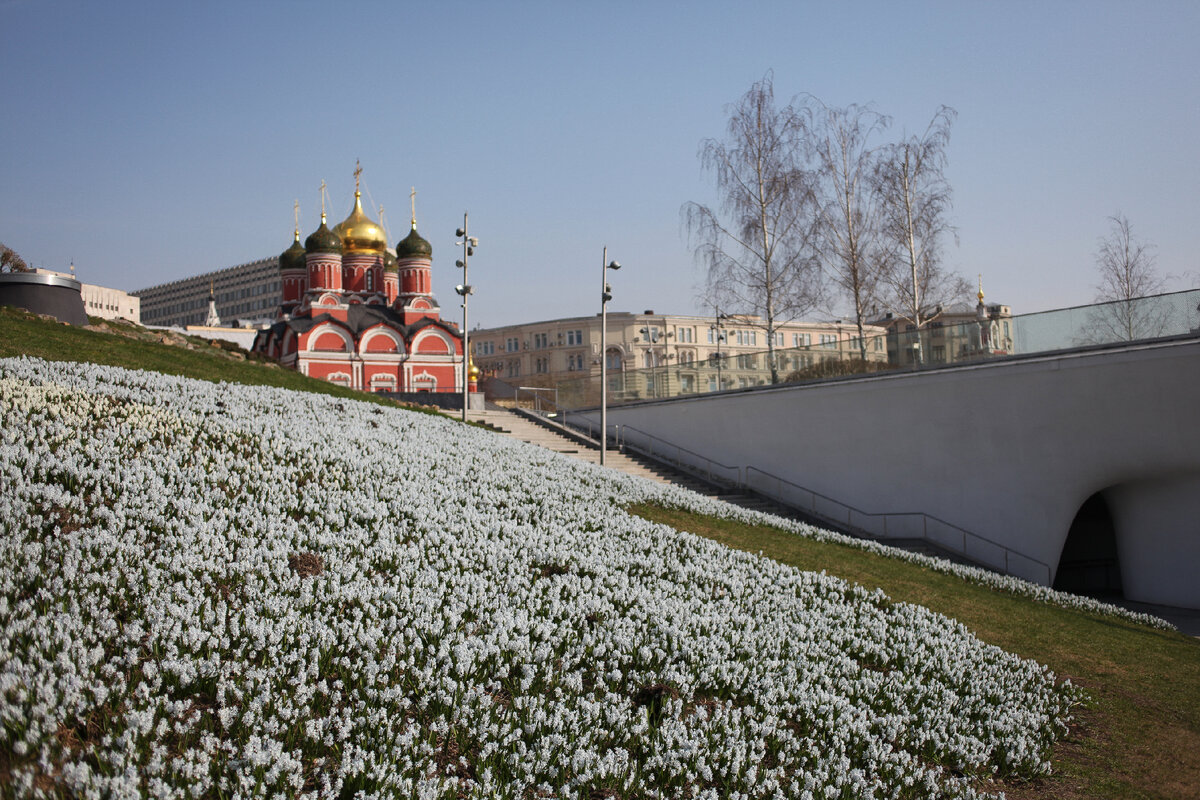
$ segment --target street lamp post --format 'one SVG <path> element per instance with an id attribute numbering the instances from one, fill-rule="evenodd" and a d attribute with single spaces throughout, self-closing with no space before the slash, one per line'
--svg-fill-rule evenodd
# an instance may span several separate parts
<path id="1" fill-rule="evenodd" d="M 469 392 L 469 378 L 468 374 L 469 352 L 468 297 L 474 292 L 468 281 L 468 262 L 469 256 L 474 254 L 474 249 L 478 244 L 478 238 L 468 236 L 468 214 L 464 211 L 464 223 L 462 227 L 456 230 L 456 237 L 462 237 L 462 241 L 455 243 L 463 246 L 463 256 L 455 265 L 463 269 L 463 283 L 456 287 L 456 293 L 462 297 L 463 325 L 462 386 L 463 404 L 462 421 L 466 422 L 468 418 Z"/>
<path id="2" fill-rule="evenodd" d="M 649 383 L 654 383 L 653 397 L 658 397 L 660 390 L 657 380 L 658 355 L 655 350 L 660 338 L 660 333 L 656 326 L 645 326 L 640 329 L 640 333 L 645 337 L 648 343 L 647 348 L 647 355 L 649 375 Z M 663 360 L 665 364 L 665 338 L 664 340 Z"/>
<path id="3" fill-rule="evenodd" d="M 607 255 L 607 246 L 603 248 L 602 263 L 602 311 L 601 344 L 601 407 L 600 465 L 604 466 L 607 447 L 607 362 L 606 339 L 607 327 L 606 316 L 607 302 L 611 299 L 610 286 L 607 279 L 607 270 L 618 270 L 621 265 L 616 261 L 608 262 Z"/>
<path id="4" fill-rule="evenodd" d="M 715 321 L 713 326 L 710 326 L 710 330 L 714 332 L 715 338 L 717 361 L 717 375 L 718 379 L 717 392 L 723 389 L 721 378 L 721 342 L 725 340 L 726 335 L 723 328 L 722 321 L 728 317 L 719 311 L 719 307 L 715 307 Z"/>

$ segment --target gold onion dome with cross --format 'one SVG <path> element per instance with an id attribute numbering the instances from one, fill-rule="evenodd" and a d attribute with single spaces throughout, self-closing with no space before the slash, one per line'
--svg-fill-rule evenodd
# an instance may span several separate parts
<path id="1" fill-rule="evenodd" d="M 361 202 L 361 191 L 356 189 L 354 206 L 349 216 L 332 230 L 342 241 L 345 252 L 372 252 L 382 254 L 388 248 L 386 235 L 381 226 L 370 219 L 363 210 Z"/>

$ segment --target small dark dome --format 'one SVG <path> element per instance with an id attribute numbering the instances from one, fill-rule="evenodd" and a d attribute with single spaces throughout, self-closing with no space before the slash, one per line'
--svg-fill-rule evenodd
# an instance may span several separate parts
<path id="1" fill-rule="evenodd" d="M 383 267 L 384 271 L 394 273 L 398 272 L 398 265 L 397 258 L 390 249 L 384 251 Z"/>
<path id="2" fill-rule="evenodd" d="M 408 259 L 415 258 L 432 259 L 432 246 L 428 241 L 421 237 L 414 226 L 406 238 L 399 242 L 396 248 L 396 255 L 398 259 Z"/>
<path id="3" fill-rule="evenodd" d="M 305 249 L 307 253 L 326 253 L 341 254 L 344 248 L 340 237 L 328 228 L 323 215 L 320 227 L 305 240 Z"/>
<path id="4" fill-rule="evenodd" d="M 281 271 L 305 270 L 306 266 L 305 256 L 306 252 L 304 246 L 300 243 L 299 236 L 298 229 L 295 234 L 295 239 L 292 245 L 279 256 L 279 266 Z"/>

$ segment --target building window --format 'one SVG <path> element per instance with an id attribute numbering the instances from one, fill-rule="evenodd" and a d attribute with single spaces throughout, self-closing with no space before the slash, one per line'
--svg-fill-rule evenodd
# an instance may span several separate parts
<path id="1" fill-rule="evenodd" d="M 819 343 L 821 347 L 828 349 L 833 349 L 836 347 L 837 339 L 837 334 L 819 334 Z"/>
<path id="2" fill-rule="evenodd" d="M 548 347 L 548 333 L 538 333 L 534 335 L 534 349 L 543 349 Z"/>
<path id="3" fill-rule="evenodd" d="M 568 346 L 579 346 L 583 344 L 583 334 L 582 330 L 569 330 L 567 333 L 567 342 Z"/>
<path id="4" fill-rule="evenodd" d="M 677 341 L 684 343 L 694 343 L 695 339 L 694 332 L 694 328 L 688 327 L 679 327 L 677 330 Z"/>
<path id="5" fill-rule="evenodd" d="M 932 355 L 934 363 L 946 363 L 946 349 L 944 345 L 934 345 L 932 348 Z"/>
<path id="6" fill-rule="evenodd" d="M 794 333 L 792 336 L 792 347 L 806 347 L 811 346 L 811 334 L 807 333 Z"/>

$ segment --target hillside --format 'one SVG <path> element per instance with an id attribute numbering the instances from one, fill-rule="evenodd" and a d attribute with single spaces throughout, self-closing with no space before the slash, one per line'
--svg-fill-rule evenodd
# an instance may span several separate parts
<path id="1" fill-rule="evenodd" d="M 845 545 L 836 537 L 581 464 L 439 418 L 276 389 L 221 386 L 103 368 L 0 361 L 3 551 L 0 555 L 0 720 L 0 785 L 4 796 L 26 796 L 31 789 L 82 795 L 86 786 L 132 796 L 405 792 L 436 796 L 717 797 L 830 790 L 845 796 L 965 796 L 1003 789 L 1011 797 L 1196 797 L 1200 756 L 1200 651 L 1195 642 L 1097 604 L 922 562 L 912 563 Z M 59 329 L 115 342 L 115 336 L 20 319 L 39 346 L 52 351 Z M 143 359 L 167 345 L 141 342 L 119 358 Z M 7 314 L 0 311 L 0 338 L 14 347 Z M 749 551 L 746 555 L 676 530 L 687 530 Z"/>
<path id="2" fill-rule="evenodd" d="M 89 328 L 72 327 L 10 306 L 0 306 L 0 358 L 24 355 L 54 361 L 75 361 L 145 370 L 209 381 L 280 387 L 382 403 L 390 402 L 381 398 L 307 377 L 250 354 L 228 342 L 216 342 L 166 331 L 151 330 L 123 322 L 92 318 Z"/>

